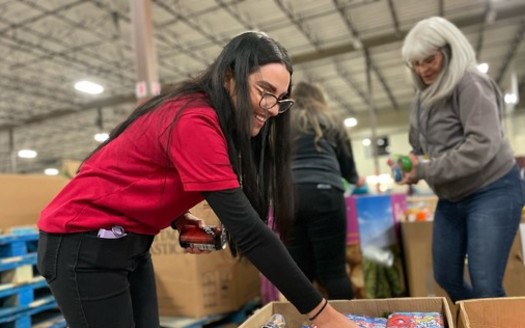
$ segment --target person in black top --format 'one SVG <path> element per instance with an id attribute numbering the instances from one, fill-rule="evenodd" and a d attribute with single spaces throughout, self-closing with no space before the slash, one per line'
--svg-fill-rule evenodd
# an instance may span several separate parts
<path id="1" fill-rule="evenodd" d="M 292 134 L 293 142 L 292 173 L 296 194 L 296 211 L 294 224 L 287 242 L 287 247 L 295 261 L 310 280 L 315 280 L 325 288 L 330 299 L 353 299 L 351 283 L 346 271 L 346 208 L 345 204 L 343 178 L 353 185 L 364 185 L 364 179 L 360 178 L 357 172 L 350 141 L 345 129 L 329 112 L 323 90 L 317 85 L 300 81 L 293 89 L 292 96 L 296 103 L 292 112 Z"/>

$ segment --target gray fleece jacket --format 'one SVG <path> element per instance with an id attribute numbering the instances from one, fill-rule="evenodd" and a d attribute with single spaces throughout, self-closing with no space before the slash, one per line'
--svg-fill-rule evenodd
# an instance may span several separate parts
<path id="1" fill-rule="evenodd" d="M 487 77 L 476 72 L 467 72 L 455 88 L 449 97 L 432 105 L 428 108 L 422 108 L 417 100 L 412 108 L 410 116 L 410 124 L 409 141 L 415 152 L 425 154 L 430 158 L 428 162 L 420 163 L 416 173 L 416 178 L 426 180 L 438 197 L 453 201 L 458 201 L 505 175 L 515 164 L 514 154 L 509 143 L 505 138 L 501 121 L 503 106 L 502 97 L 495 83 Z"/>

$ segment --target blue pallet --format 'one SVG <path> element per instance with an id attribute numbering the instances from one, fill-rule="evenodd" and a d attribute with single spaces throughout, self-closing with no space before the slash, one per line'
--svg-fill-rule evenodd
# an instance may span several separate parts
<path id="1" fill-rule="evenodd" d="M 6 271 L 11 270 L 24 265 L 36 265 L 37 261 L 37 253 L 30 253 L 23 255 L 17 256 L 4 258 L 0 258 L 0 273 Z"/>
<path id="2" fill-rule="evenodd" d="M 22 233 L 22 232 L 0 235 L 0 258 L 13 257 L 35 252 L 37 248 L 38 234 L 37 232 L 27 232 Z"/>
<path id="3" fill-rule="evenodd" d="M 39 276 L 35 276 L 29 281 L 23 283 L 13 284 L 0 284 L 0 304 L 2 305 L 0 309 L 0 317 L 2 314 L 2 312 L 8 310 L 8 307 L 4 305 L 7 298 L 11 296 L 9 304 L 10 302 L 11 307 L 16 307 L 25 306 L 29 304 L 34 301 L 35 290 L 48 287 L 47 283 L 43 277 Z M 13 302 L 15 296 L 16 298 L 16 302 Z"/>
<path id="4" fill-rule="evenodd" d="M 0 284 L 0 328 L 27 328 L 31 327 L 46 328 L 65 328 L 67 325 L 58 308 L 55 300 L 48 288 L 47 283 L 43 277 L 37 275 L 26 281 L 18 283 L 8 283 Z M 37 262 L 37 254 L 38 232 L 33 228 L 22 227 L 12 229 L 10 234 L 0 235 L 0 275 L 14 274 L 12 277 L 25 278 L 15 275 L 19 272 L 5 272 L 28 265 L 35 266 Z M 3 281 L 7 280 L 8 276 L 3 276 Z M 37 273 L 33 268 L 33 274 Z M 26 274 L 23 271 L 19 273 Z"/>
<path id="5" fill-rule="evenodd" d="M 57 310 L 57 304 L 53 296 L 49 296 L 34 301 L 26 306 L 16 308 L 2 309 L 0 316 L 0 327 L 21 328 L 28 328 L 32 327 L 32 320 L 34 316 L 41 313 L 45 311 L 53 310 Z"/>

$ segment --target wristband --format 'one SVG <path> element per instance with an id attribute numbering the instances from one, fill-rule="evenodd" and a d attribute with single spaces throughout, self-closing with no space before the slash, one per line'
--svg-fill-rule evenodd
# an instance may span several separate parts
<path id="1" fill-rule="evenodd" d="M 328 302 L 329 301 L 325 299 L 325 302 L 323 306 L 319 309 L 317 313 L 312 316 L 313 317 L 308 318 L 309 321 L 312 321 L 316 319 L 321 313 L 325 308 L 327 306 Z"/>

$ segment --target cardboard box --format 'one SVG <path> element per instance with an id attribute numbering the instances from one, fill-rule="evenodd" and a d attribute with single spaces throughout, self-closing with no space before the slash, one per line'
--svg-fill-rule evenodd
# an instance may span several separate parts
<path id="1" fill-rule="evenodd" d="M 405 267 L 405 271 L 407 279 L 409 295 L 413 297 L 441 296 L 446 294 L 437 284 L 434 279 L 431 247 L 432 243 L 432 226 L 433 222 L 428 221 L 426 222 L 401 222 L 401 230 Z"/>
<path id="2" fill-rule="evenodd" d="M 340 312 L 361 315 L 380 317 L 387 313 L 403 311 L 439 312 L 444 315 L 445 327 L 453 328 L 454 324 L 448 304 L 444 298 L 393 298 L 391 299 L 361 300 L 342 301 L 330 301 L 331 305 Z M 284 316 L 286 323 L 286 327 L 300 327 L 304 323 L 308 323 L 306 316 L 299 313 L 293 305 L 287 302 L 273 302 L 268 304 L 256 312 L 242 324 L 239 328 L 259 328 L 265 324 L 273 314 L 279 313 Z"/>
<path id="3" fill-rule="evenodd" d="M 62 163 L 60 171 L 62 175 L 63 175 L 68 178 L 71 178 L 75 176 L 82 162 L 81 161 L 69 160 L 63 160 Z"/>
<path id="4" fill-rule="evenodd" d="M 228 249 L 200 255 L 185 254 L 178 242 L 178 232 L 168 227 L 157 235 L 151 249 L 152 257 L 155 268 L 159 307 L 160 314 L 164 316 L 174 316 L 199 317 L 236 311 L 250 301 L 260 296 L 260 282 L 258 270 L 246 260 L 240 260 L 232 257 Z M 217 224 L 218 220 L 207 203 L 201 203 L 191 210 L 192 214 L 203 219 L 209 224 Z"/>
<path id="5" fill-rule="evenodd" d="M 19 226 L 36 225 L 42 210 L 67 183 L 69 181 L 66 177 L 58 176 L 32 175 L 0 175 L 0 230 Z"/>
<path id="6" fill-rule="evenodd" d="M 405 269 L 408 285 L 409 295 L 415 297 L 438 296 L 442 296 L 447 294 L 437 284 L 434 279 L 431 248 L 432 238 L 432 230 L 433 222 L 402 222 L 401 227 L 404 255 Z M 523 264 L 523 254 L 521 248 L 522 241 L 518 232 L 511 249 L 508 260 L 504 278 L 504 287 L 508 296 L 525 296 L 525 267 Z M 468 279 L 468 271 L 466 268 L 466 279 Z"/>
<path id="7" fill-rule="evenodd" d="M 496 298 L 461 301 L 457 303 L 459 307 L 459 316 L 457 324 L 457 328 L 516 328 L 525 327 L 525 322 L 524 318 L 525 310 L 525 298 L 519 297 L 513 298 Z"/>
<path id="8" fill-rule="evenodd" d="M 525 266 L 525 223 L 521 223 L 520 226 L 520 232 L 521 250 L 521 261 L 523 262 L 523 266 Z M 522 217 L 521 220 L 524 221 L 525 221 L 525 217 Z"/>

